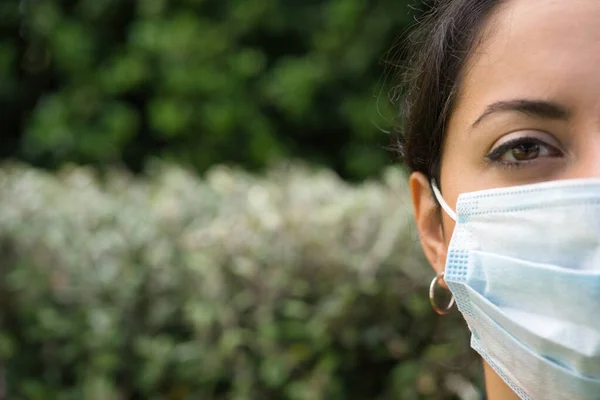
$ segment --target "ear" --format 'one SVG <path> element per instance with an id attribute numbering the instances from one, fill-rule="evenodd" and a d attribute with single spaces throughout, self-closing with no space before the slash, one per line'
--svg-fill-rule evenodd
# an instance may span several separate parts
<path id="1" fill-rule="evenodd" d="M 428 178 L 423 173 L 417 172 L 413 172 L 410 177 L 409 182 L 412 198 L 413 208 L 421 245 L 427 259 L 437 274 L 441 273 L 445 267 L 447 251 L 447 246 L 442 225 L 442 220 L 438 205 L 431 190 Z"/>

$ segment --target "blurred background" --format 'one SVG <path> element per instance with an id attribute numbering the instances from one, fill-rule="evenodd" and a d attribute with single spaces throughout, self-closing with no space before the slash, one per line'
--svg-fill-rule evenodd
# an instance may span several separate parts
<path id="1" fill-rule="evenodd" d="M 389 104 L 395 77 L 402 65 L 402 35 L 428 8 L 428 2 L 391 0 L 0 0 L 0 118 L 2 122 L 0 181 L 0 400 L 9 399 L 291 399 L 481 399 L 480 366 L 469 348 L 468 332 L 457 310 L 441 319 L 429 307 L 427 289 L 433 274 L 419 250 L 406 183 L 407 175 L 391 150 L 393 121 L 397 113 Z"/>

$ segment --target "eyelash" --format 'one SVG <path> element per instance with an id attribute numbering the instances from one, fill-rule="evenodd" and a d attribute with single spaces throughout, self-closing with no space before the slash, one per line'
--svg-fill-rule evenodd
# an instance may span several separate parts
<path id="1" fill-rule="evenodd" d="M 543 141 L 534 137 L 521 137 L 509 141 L 502 144 L 497 147 L 491 151 L 486 155 L 486 159 L 490 162 L 499 165 L 509 168 L 515 168 L 522 167 L 536 160 L 524 161 L 518 161 L 514 162 L 500 161 L 500 158 L 508 151 L 512 149 L 516 146 L 520 144 L 526 144 L 534 143 L 538 144 L 542 146 L 550 147 L 555 149 L 556 148 Z"/>

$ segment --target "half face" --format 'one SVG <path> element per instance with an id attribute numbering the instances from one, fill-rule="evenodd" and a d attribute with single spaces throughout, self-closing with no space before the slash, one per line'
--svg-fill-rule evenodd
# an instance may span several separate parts
<path id="1" fill-rule="evenodd" d="M 481 35 L 480 43 L 466 64 L 455 109 L 449 122 L 442 158 L 441 180 L 442 192 L 447 202 L 453 207 L 460 193 L 483 189 L 578 177 L 600 176 L 600 2 L 596 0 L 511 0 L 501 6 L 487 23 Z"/>

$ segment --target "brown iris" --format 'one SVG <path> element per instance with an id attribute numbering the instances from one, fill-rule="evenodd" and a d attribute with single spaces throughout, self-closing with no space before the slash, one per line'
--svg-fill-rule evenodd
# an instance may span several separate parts
<path id="1" fill-rule="evenodd" d="M 540 154 L 540 143 L 529 142 L 527 143 L 522 143 L 518 144 L 511 148 L 510 153 L 513 158 L 517 161 L 524 161 L 531 160 L 537 158 Z"/>

